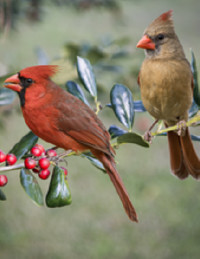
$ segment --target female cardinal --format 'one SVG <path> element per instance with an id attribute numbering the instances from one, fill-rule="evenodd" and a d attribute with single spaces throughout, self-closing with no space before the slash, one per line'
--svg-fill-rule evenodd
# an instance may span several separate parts
<path id="1" fill-rule="evenodd" d="M 12 89 L 18 93 L 24 118 L 26 123 L 29 127 L 37 136 L 50 143 L 66 150 L 73 150 L 76 152 L 80 152 L 90 150 L 96 158 L 100 160 L 104 166 L 121 200 L 125 210 L 129 217 L 133 221 L 137 221 L 137 216 L 124 185 L 115 167 L 114 155 L 114 151 L 109 142 L 110 139 L 109 134 L 102 123 L 91 109 L 85 104 L 77 98 L 72 95 L 55 84 L 50 78 L 57 70 L 58 66 L 44 65 L 25 68 L 18 73 L 5 80 L 5 87 Z"/>
<path id="2" fill-rule="evenodd" d="M 178 123 L 184 125 L 184 121 L 187 121 L 188 117 L 188 111 L 191 107 L 193 96 L 193 79 L 189 63 L 186 59 L 183 49 L 176 34 L 175 34 L 172 17 L 172 10 L 162 14 L 149 25 L 145 31 L 142 39 L 138 42 L 137 47 L 145 49 L 146 57 L 142 65 L 139 75 L 138 80 L 141 90 L 141 95 L 143 103 L 148 112 L 157 120 L 164 120 L 166 126 L 171 126 Z M 190 136 L 188 128 L 182 126 L 180 131 L 177 132 L 171 131 L 167 133 L 170 153 L 171 169 L 173 173 L 181 179 L 185 178 L 190 174 L 195 178 L 200 178 L 200 162 L 195 152 Z"/>

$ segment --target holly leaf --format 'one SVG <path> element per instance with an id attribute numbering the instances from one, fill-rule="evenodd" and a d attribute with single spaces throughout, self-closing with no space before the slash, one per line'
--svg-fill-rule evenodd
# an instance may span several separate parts
<path id="1" fill-rule="evenodd" d="M 19 159 L 25 155 L 36 143 L 38 141 L 38 137 L 31 131 L 30 132 L 21 138 L 19 142 L 14 145 L 14 147 L 8 152 L 14 154 L 17 158 L 18 159 Z"/>
<path id="2" fill-rule="evenodd" d="M 0 189 L 0 200 L 4 201 L 5 199 L 6 201 L 6 197 L 3 191 Z"/>
<path id="3" fill-rule="evenodd" d="M 46 204 L 47 206 L 52 208 L 56 207 L 60 207 L 71 204 L 72 201 L 71 194 L 69 187 L 68 182 L 64 173 L 64 170 L 57 166 L 55 166 L 53 172 L 51 179 L 50 185 L 46 197 Z"/>
<path id="4" fill-rule="evenodd" d="M 1 88 L 0 91 L 0 106 L 11 104 L 14 100 L 16 96 L 16 93 L 13 91 L 9 89 L 5 88 Z"/>
<path id="5" fill-rule="evenodd" d="M 131 132 L 124 134 L 120 136 L 117 138 L 117 142 L 118 144 L 127 143 L 131 143 L 139 145 L 145 147 L 149 147 L 149 143 L 143 139 L 143 137 L 141 135 Z"/>
<path id="6" fill-rule="evenodd" d="M 134 111 L 137 112 L 145 112 L 146 110 L 141 100 L 137 100 L 135 101 L 134 102 Z"/>
<path id="7" fill-rule="evenodd" d="M 97 88 L 96 84 L 95 75 L 94 75 L 92 67 L 89 61 L 89 60 L 82 58 L 78 56 L 77 59 L 77 70 L 79 77 L 85 88 L 94 98 L 97 98 Z"/>
<path id="8" fill-rule="evenodd" d="M 111 137 L 111 139 L 113 139 L 126 133 L 128 132 L 115 125 L 111 125 L 109 129 L 108 130 L 109 133 Z"/>
<path id="9" fill-rule="evenodd" d="M 84 93 L 79 85 L 73 81 L 69 81 L 66 83 L 67 91 L 70 93 L 81 100 L 82 101 L 89 106 L 90 106 L 84 94 Z"/>
<path id="10" fill-rule="evenodd" d="M 112 107 L 115 113 L 115 114 L 121 123 L 130 130 L 132 129 L 134 118 L 134 105 L 132 97 L 132 94 L 128 88 L 121 84 L 118 84 L 114 85 L 110 93 L 110 98 Z"/>
<path id="11" fill-rule="evenodd" d="M 189 118 L 190 118 L 197 114 L 197 113 L 199 109 L 199 108 L 195 101 L 193 99 L 193 102 L 190 108 L 189 113 Z"/>
<path id="12" fill-rule="evenodd" d="M 40 206 L 44 205 L 43 200 L 43 195 L 39 185 L 34 175 L 27 169 L 22 168 L 20 172 L 20 181 L 23 188 L 28 195 L 32 200 L 35 203 Z"/>
<path id="13" fill-rule="evenodd" d="M 94 166 L 99 169 L 105 173 L 106 171 L 102 163 L 97 159 L 89 155 L 83 154 L 82 155 L 82 156 L 88 159 L 92 164 Z"/>

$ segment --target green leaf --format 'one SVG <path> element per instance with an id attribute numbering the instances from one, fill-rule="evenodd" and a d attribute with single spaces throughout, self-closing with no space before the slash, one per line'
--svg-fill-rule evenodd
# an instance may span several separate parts
<path id="1" fill-rule="evenodd" d="M 200 106 L 200 96 L 198 84 L 198 79 L 197 68 L 196 61 L 193 51 L 191 50 L 192 59 L 191 60 L 191 68 L 193 76 L 194 87 L 193 91 L 194 95 L 194 99 L 198 106 Z"/>
<path id="2" fill-rule="evenodd" d="M 16 156 L 18 160 L 19 159 L 25 155 L 36 143 L 38 141 L 38 137 L 31 131 L 29 133 L 22 137 L 20 141 L 14 145 L 14 147 L 8 152 L 14 154 Z"/>
<path id="3" fill-rule="evenodd" d="M 82 101 L 89 106 L 90 106 L 81 88 L 78 84 L 73 81 L 68 81 L 66 84 L 66 85 L 68 92 L 80 99 Z"/>
<path id="4" fill-rule="evenodd" d="M 9 89 L 5 88 L 1 88 L 0 91 L 0 106 L 11 104 L 14 100 L 16 96 L 16 93 L 13 91 Z"/>
<path id="5" fill-rule="evenodd" d="M 146 110 L 141 100 L 136 100 L 138 101 L 134 101 L 134 111 L 137 112 L 145 112 Z"/>
<path id="6" fill-rule="evenodd" d="M 132 94 L 128 88 L 123 85 L 119 84 L 115 84 L 117 85 L 114 85 L 110 93 L 110 98 L 112 107 L 117 117 L 122 124 L 130 130 L 132 129 L 134 118 L 134 103 L 132 98 Z"/>
<path id="7" fill-rule="evenodd" d="M 32 200 L 34 202 L 38 205 L 40 206 L 44 205 L 43 199 L 43 195 L 39 185 L 34 175 L 28 170 L 23 168 L 20 172 L 20 180 L 21 184 L 25 191 Z"/>
<path id="8" fill-rule="evenodd" d="M 99 169 L 105 173 L 106 171 L 102 163 L 97 159 L 89 155 L 83 154 L 82 155 L 82 156 L 87 158 L 92 164 L 94 166 Z"/>
<path id="9" fill-rule="evenodd" d="M 118 137 L 117 139 L 117 143 L 119 144 L 126 143 L 132 143 L 145 147 L 149 147 L 149 143 L 143 139 L 144 138 L 140 135 L 132 132 L 128 132 L 130 133 L 127 133 Z"/>
<path id="10" fill-rule="evenodd" d="M 195 101 L 193 99 L 193 102 L 190 108 L 189 113 L 189 118 L 194 117 L 192 116 L 196 115 L 199 110 L 199 108 Z"/>
<path id="11" fill-rule="evenodd" d="M 60 167 L 56 166 L 55 165 L 53 172 L 50 184 L 49 189 L 46 196 L 46 204 L 47 206 L 52 208 L 56 207 L 60 207 L 71 204 L 72 201 L 71 194 L 69 187 L 68 182 L 66 179 L 66 177 L 63 170 Z"/>
<path id="12" fill-rule="evenodd" d="M 6 201 L 6 197 L 3 191 L 0 189 L 0 200 L 4 201 L 5 199 Z"/>
<path id="13" fill-rule="evenodd" d="M 77 70 L 79 77 L 85 88 L 94 98 L 97 98 L 97 88 L 96 84 L 95 75 L 94 75 L 92 67 L 89 61 L 89 60 L 82 58 L 78 56 L 77 59 Z"/>
<path id="14" fill-rule="evenodd" d="M 113 139 L 126 133 L 128 132 L 115 125 L 111 125 L 108 130 L 109 133 L 111 137 L 111 139 Z"/>

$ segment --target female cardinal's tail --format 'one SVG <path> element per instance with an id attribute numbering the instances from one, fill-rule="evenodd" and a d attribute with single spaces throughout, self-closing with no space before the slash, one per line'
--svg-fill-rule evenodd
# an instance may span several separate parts
<path id="1" fill-rule="evenodd" d="M 124 185 L 120 176 L 115 168 L 115 163 L 113 157 L 103 153 L 98 152 L 93 152 L 96 157 L 101 161 L 109 176 L 116 189 L 117 192 L 121 200 L 125 210 L 130 219 L 130 220 L 138 222 L 137 215 L 135 210 L 129 198 L 129 196 Z"/>
<path id="2" fill-rule="evenodd" d="M 184 136 L 178 136 L 176 132 L 171 131 L 167 133 L 169 146 L 170 156 L 171 169 L 173 173 L 181 179 L 182 179 L 186 178 L 189 174 L 193 176 L 194 178 L 199 179 L 200 177 L 200 161 L 194 149 L 188 128 L 187 128 Z"/>

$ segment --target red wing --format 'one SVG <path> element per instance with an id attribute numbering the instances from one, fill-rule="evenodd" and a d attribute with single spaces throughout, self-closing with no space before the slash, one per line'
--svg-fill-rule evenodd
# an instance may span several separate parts
<path id="1" fill-rule="evenodd" d="M 110 140 L 109 134 L 102 123 L 91 109 L 81 101 L 77 98 L 67 93 L 62 96 L 62 100 L 56 105 L 60 112 L 60 115 L 57 122 L 59 130 L 63 131 L 66 135 L 70 136 L 78 142 L 92 148 L 103 151 L 105 153 L 112 153 L 109 140 Z"/>

